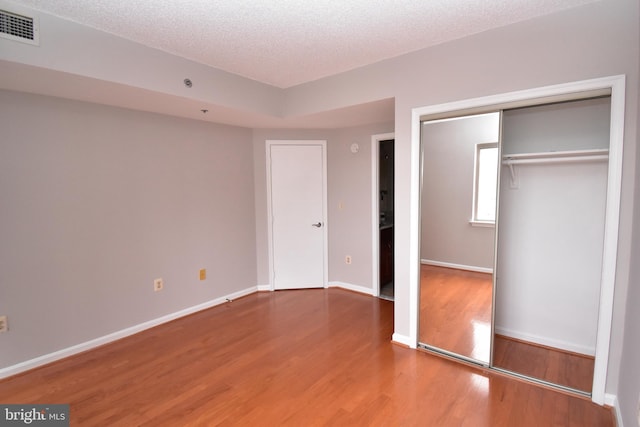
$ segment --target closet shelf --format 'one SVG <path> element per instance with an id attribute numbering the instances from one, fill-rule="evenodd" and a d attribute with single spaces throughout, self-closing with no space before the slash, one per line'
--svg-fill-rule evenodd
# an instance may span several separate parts
<path id="1" fill-rule="evenodd" d="M 607 161 L 609 149 L 591 149 L 589 150 L 557 151 L 530 153 L 506 154 L 502 156 L 502 164 L 509 167 L 511 182 L 511 188 L 519 188 L 518 178 L 514 167 L 515 165 L 538 164 L 565 163 Z"/>

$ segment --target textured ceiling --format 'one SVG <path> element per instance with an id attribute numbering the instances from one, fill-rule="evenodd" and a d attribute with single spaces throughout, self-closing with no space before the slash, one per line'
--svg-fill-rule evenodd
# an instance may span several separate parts
<path id="1" fill-rule="evenodd" d="M 282 88 L 286 88 L 437 44 L 512 23 L 588 3 L 595 0 L 268 0 L 17 0 L 16 3 L 72 20 L 197 62 Z"/>

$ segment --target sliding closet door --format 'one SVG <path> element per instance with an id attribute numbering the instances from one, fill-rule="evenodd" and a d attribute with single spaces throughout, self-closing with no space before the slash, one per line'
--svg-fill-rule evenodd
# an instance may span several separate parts
<path id="1" fill-rule="evenodd" d="M 590 393 L 592 384 L 597 329 L 603 250 L 608 162 L 610 98 L 600 98 L 508 110 L 503 112 L 503 127 L 495 300 L 495 326 L 493 366 L 547 382 Z"/>
<path id="2" fill-rule="evenodd" d="M 439 120 L 426 121 L 422 123 L 421 147 L 422 153 L 420 277 L 419 345 L 424 348 L 483 365 L 489 365 L 490 359 L 493 275 L 495 235 L 496 190 L 499 159 L 498 153 L 500 120 L 499 111 Z"/>

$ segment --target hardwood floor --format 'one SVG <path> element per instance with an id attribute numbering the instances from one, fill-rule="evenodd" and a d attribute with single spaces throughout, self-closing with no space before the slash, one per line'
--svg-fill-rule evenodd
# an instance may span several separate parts
<path id="1" fill-rule="evenodd" d="M 488 274 L 427 265 L 421 265 L 420 314 L 419 337 L 421 342 L 484 362 L 488 364 L 490 356 L 492 300 L 492 275 Z"/>
<path id="2" fill-rule="evenodd" d="M 490 358 L 492 284 L 492 275 L 427 265 L 421 265 L 420 341 L 447 350 L 488 363 Z M 494 344 L 494 366 L 542 380 L 587 392 L 591 391 L 593 380 L 594 359 L 589 357 L 521 341 L 497 335 Z"/>
<path id="3" fill-rule="evenodd" d="M 594 365 L 595 361 L 593 357 L 573 353 L 529 343 L 500 335 L 496 335 L 494 343 L 494 365 L 498 367 L 535 378 L 562 385 L 586 392 L 591 392 L 593 381 Z"/>
<path id="4" fill-rule="evenodd" d="M 105 346 L 0 382 L 0 403 L 71 403 L 71 426 L 325 426 L 580 426 L 614 426 L 612 411 L 585 400 L 466 366 L 418 351 L 391 344 L 394 303 L 338 289 L 318 289 L 257 293 L 154 328 Z"/>

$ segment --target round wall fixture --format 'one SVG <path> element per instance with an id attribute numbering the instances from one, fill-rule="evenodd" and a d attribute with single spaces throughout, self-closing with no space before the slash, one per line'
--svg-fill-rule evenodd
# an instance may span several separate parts
<path id="1" fill-rule="evenodd" d="M 355 154 L 356 153 L 358 153 L 359 149 L 359 145 L 356 143 L 352 143 L 350 147 L 350 151 Z"/>
<path id="2" fill-rule="evenodd" d="M 187 88 L 191 88 L 193 84 L 191 80 L 187 78 L 184 79 L 184 84 Z"/>

